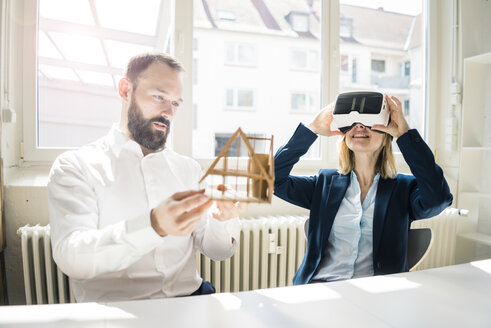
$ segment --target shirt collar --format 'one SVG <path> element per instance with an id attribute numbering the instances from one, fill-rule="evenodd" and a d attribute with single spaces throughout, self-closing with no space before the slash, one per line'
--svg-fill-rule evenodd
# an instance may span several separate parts
<path id="1" fill-rule="evenodd" d="M 114 123 L 112 126 L 108 134 L 108 140 L 109 146 L 112 150 L 116 156 L 119 156 L 122 150 L 126 149 L 131 152 L 136 153 L 139 157 L 143 157 L 143 153 L 141 147 L 138 143 L 131 139 L 119 128 L 118 124 Z M 157 153 L 164 153 L 162 152 L 168 148 L 163 148 L 165 149 L 155 152 Z"/>

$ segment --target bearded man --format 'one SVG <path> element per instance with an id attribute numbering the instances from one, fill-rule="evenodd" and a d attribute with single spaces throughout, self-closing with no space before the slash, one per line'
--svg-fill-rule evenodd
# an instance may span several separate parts
<path id="1" fill-rule="evenodd" d="M 72 289 L 77 302 L 96 301 L 116 301 L 207 294 L 215 291 L 210 282 L 203 282 L 196 269 L 195 255 L 196 249 L 216 261 L 232 256 L 239 241 L 240 228 L 237 216 L 246 209 L 246 205 L 229 202 L 217 202 L 211 211 L 212 201 L 207 198 L 198 182 L 202 174 L 199 165 L 193 159 L 179 155 L 164 146 L 174 117 L 182 102 L 182 65 L 166 54 L 156 53 L 137 56 L 130 60 L 125 77 L 119 81 L 118 92 L 122 102 L 120 122 L 114 125 L 106 136 L 93 143 L 60 155 L 53 164 L 48 183 L 48 198 L 53 256 L 60 269 L 72 279 Z"/>

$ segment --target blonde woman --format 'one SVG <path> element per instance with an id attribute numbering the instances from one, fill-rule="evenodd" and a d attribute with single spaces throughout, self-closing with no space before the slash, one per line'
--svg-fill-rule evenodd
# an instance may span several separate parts
<path id="1" fill-rule="evenodd" d="M 408 271 L 407 258 L 407 245 L 408 231 L 413 220 L 428 218 L 438 214 L 452 203 L 452 196 L 442 170 L 435 162 L 432 152 L 415 129 L 410 129 L 403 115 L 400 101 L 395 97 L 385 96 L 390 110 L 391 120 L 388 126 L 375 125 L 370 128 L 358 123 L 345 133 L 331 129 L 333 105 L 328 106 L 317 114 L 308 126 L 300 124 L 287 144 L 281 147 L 275 155 L 275 195 L 293 204 L 309 209 L 308 246 L 302 263 L 293 280 L 294 285 L 320 281 L 332 281 Z M 342 135 L 339 157 L 339 169 L 323 169 L 315 176 L 291 176 L 290 172 L 301 156 L 305 154 L 318 135 L 329 136 Z M 413 175 L 397 174 L 392 149 L 392 138 L 397 138 L 397 143 Z"/>

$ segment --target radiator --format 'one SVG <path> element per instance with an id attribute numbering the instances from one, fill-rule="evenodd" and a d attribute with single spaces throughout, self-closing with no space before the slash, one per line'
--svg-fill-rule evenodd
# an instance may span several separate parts
<path id="1" fill-rule="evenodd" d="M 198 270 L 203 279 L 211 281 L 218 292 L 230 292 L 245 291 L 263 288 L 279 287 L 292 285 L 293 276 L 302 262 L 306 247 L 306 239 L 304 229 L 304 223 L 307 218 L 306 216 L 283 216 L 281 217 L 263 217 L 252 219 L 242 219 L 241 240 L 233 256 L 229 259 L 220 262 L 214 261 L 201 254 L 197 253 L 196 258 Z"/>
<path id="2" fill-rule="evenodd" d="M 464 220 L 468 213 L 468 210 L 461 210 L 454 208 L 448 208 L 436 217 L 428 219 L 414 221 L 411 225 L 411 228 L 431 228 L 433 237 L 433 244 L 431 249 L 424 260 L 419 264 L 417 270 L 421 270 L 445 266 L 451 265 L 455 264 L 456 246 L 456 237 L 460 223 Z"/>
<path id="3" fill-rule="evenodd" d="M 17 232 L 21 239 L 21 246 L 26 304 L 49 304 L 75 302 L 70 287 L 70 280 L 55 264 L 52 257 L 50 238 L 50 230 L 49 225 L 45 226 L 26 226 L 19 228 Z"/>
<path id="4" fill-rule="evenodd" d="M 292 284 L 293 276 L 301 263 L 306 249 L 306 241 L 304 229 L 305 216 L 273 216 L 250 219 L 241 219 L 242 226 L 240 242 L 233 256 L 225 261 L 214 261 L 197 252 L 196 257 L 198 271 L 204 279 L 212 282 L 218 292 L 233 292 L 276 287 L 288 286 Z M 24 226 L 17 231 L 21 238 L 21 243 L 26 300 L 26 304 L 44 304 L 74 302 L 69 278 L 58 269 L 51 256 L 51 250 L 49 226 Z M 456 235 L 462 212 L 457 209 L 448 209 L 435 218 L 413 222 L 411 228 L 431 227 L 434 238 L 432 249 L 418 268 L 419 270 L 455 264 L 455 255 Z"/>

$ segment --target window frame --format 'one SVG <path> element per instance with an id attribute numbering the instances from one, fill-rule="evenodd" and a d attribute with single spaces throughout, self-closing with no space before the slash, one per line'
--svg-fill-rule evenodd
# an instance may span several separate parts
<path id="1" fill-rule="evenodd" d="M 37 46 L 38 16 L 38 0 L 22 0 L 24 8 L 24 28 L 22 34 L 23 62 L 22 75 L 23 100 L 22 109 L 21 123 L 22 134 L 21 155 L 24 165 L 50 165 L 57 156 L 68 149 L 64 148 L 37 148 L 37 141 Z M 171 7 L 175 14 L 173 20 L 174 30 L 171 54 L 186 67 L 186 72 L 183 77 L 183 96 L 184 102 L 175 119 L 172 133 L 168 143 L 169 147 L 181 154 L 192 157 L 193 105 L 192 97 L 193 81 L 192 77 L 193 63 L 193 0 L 173 1 Z M 322 33 L 321 42 L 320 62 L 321 81 L 321 107 L 325 106 L 335 99 L 339 89 L 339 30 L 340 18 L 339 11 L 340 5 L 338 0 L 322 0 L 322 30 L 328 33 Z M 427 109 L 437 107 L 438 98 L 430 96 L 437 94 L 438 88 L 438 12 L 439 6 L 437 0 L 426 0 L 425 5 L 424 23 L 426 30 L 425 77 L 427 82 L 423 89 L 425 100 L 425 110 L 424 137 L 432 149 L 436 138 L 436 131 L 425 129 L 436 121 L 436 113 Z M 337 152 L 337 138 L 328 138 L 322 137 L 320 141 L 321 153 L 320 159 L 302 159 L 296 166 L 294 171 L 306 172 L 323 167 L 337 167 L 337 156 L 328 156 Z M 198 159 L 204 169 L 209 166 L 213 159 Z M 401 154 L 396 154 L 397 163 L 404 163 Z"/>

